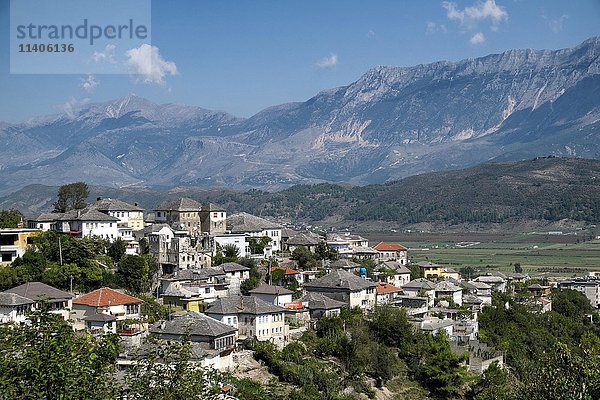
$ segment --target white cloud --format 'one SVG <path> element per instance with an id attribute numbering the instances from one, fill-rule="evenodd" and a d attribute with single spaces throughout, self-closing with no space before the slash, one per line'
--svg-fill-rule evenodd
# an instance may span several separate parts
<path id="1" fill-rule="evenodd" d="M 107 44 L 109 45 L 106 45 L 104 51 L 100 52 L 94 52 L 92 56 L 92 59 L 97 63 L 108 62 L 106 63 L 115 64 L 116 62 L 114 56 L 116 46 L 111 44 Z"/>
<path id="2" fill-rule="evenodd" d="M 338 63 L 338 57 L 335 53 L 330 53 L 329 56 L 325 57 L 318 61 L 317 60 L 316 66 L 323 69 L 327 68 L 331 68 L 335 67 Z"/>
<path id="3" fill-rule="evenodd" d="M 426 23 L 426 33 L 428 34 L 443 33 L 443 34 L 447 33 L 447 29 L 445 25 L 430 21 Z"/>
<path id="4" fill-rule="evenodd" d="M 377 35 L 376 34 L 373 30 L 369 30 L 366 35 L 368 39 L 369 38 L 373 38 Z"/>
<path id="5" fill-rule="evenodd" d="M 82 81 L 80 85 L 81 88 L 87 92 L 92 92 L 99 84 L 99 83 L 95 78 L 93 75 L 88 75 L 86 79 L 82 79 Z"/>
<path id="6" fill-rule="evenodd" d="M 555 19 L 551 19 L 548 21 L 548 25 L 550 28 L 554 33 L 558 33 L 562 31 L 563 29 L 564 23 L 568 18 L 569 20 L 569 16 L 565 14 L 562 14 L 561 16 Z"/>
<path id="7" fill-rule="evenodd" d="M 146 44 L 142 44 L 140 47 L 131 49 L 126 52 L 127 59 L 127 64 L 130 70 L 131 74 L 138 76 L 138 80 L 144 83 L 150 83 L 165 84 L 164 78 L 167 74 L 172 75 L 178 74 L 177 68 L 174 62 L 164 60 L 160 55 L 158 47 Z"/>
<path id="8" fill-rule="evenodd" d="M 90 98 L 85 98 L 81 100 L 78 100 L 73 97 L 70 97 L 60 108 L 71 119 L 75 117 L 75 111 L 79 109 L 82 106 L 90 102 Z"/>
<path id="9" fill-rule="evenodd" d="M 470 44 L 473 45 L 479 45 L 484 43 L 485 41 L 485 37 L 483 33 L 482 32 L 478 32 L 472 36 L 469 41 Z"/>
<path id="10" fill-rule="evenodd" d="M 461 9 L 457 8 L 456 3 L 448 1 L 442 2 L 442 7 L 446 9 L 447 13 L 447 17 L 451 20 L 458 21 L 463 25 L 472 26 L 478 22 L 486 20 L 490 20 L 495 27 L 501 22 L 508 19 L 508 14 L 504 8 L 496 4 L 494 0 L 487 0 L 483 2 L 479 1 L 472 6 Z"/>

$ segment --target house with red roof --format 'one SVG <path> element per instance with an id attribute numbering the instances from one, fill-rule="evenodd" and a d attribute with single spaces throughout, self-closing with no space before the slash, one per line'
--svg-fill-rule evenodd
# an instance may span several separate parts
<path id="1" fill-rule="evenodd" d="M 376 282 L 376 303 L 380 305 L 383 304 L 387 304 L 403 293 L 402 289 L 395 286 L 389 283 L 385 282 Z"/>
<path id="2" fill-rule="evenodd" d="M 407 252 L 407 248 L 399 244 L 395 243 L 386 243 L 381 241 L 373 247 L 378 253 L 378 259 L 381 261 L 396 261 L 402 265 L 406 265 L 408 261 Z"/>
<path id="3" fill-rule="evenodd" d="M 103 287 L 81 296 L 72 301 L 73 309 L 78 319 L 83 320 L 89 320 L 89 318 L 98 314 L 105 314 L 115 317 L 117 321 L 140 318 L 140 307 L 143 302 L 142 300 L 113 289 L 107 287 Z"/>

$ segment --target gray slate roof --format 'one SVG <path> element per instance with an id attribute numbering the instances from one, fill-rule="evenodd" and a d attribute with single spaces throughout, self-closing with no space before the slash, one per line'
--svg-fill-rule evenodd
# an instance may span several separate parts
<path id="1" fill-rule="evenodd" d="M 202 205 L 198 202 L 190 198 L 183 197 L 177 200 L 164 202 L 158 206 L 155 210 L 160 211 L 199 211 L 202 209 Z"/>
<path id="2" fill-rule="evenodd" d="M 154 324 L 150 329 L 151 334 L 162 334 L 183 335 L 187 333 L 191 335 L 211 337 L 218 337 L 233 334 L 237 331 L 237 329 L 216 320 L 204 314 L 196 312 L 188 312 L 169 321 L 160 321 Z"/>
<path id="3" fill-rule="evenodd" d="M 346 303 L 331 298 L 323 294 L 315 292 L 308 292 L 297 301 L 304 303 L 308 303 L 307 307 L 311 310 L 325 310 L 338 309 L 346 305 Z"/>
<path id="4" fill-rule="evenodd" d="M 240 264 L 233 262 L 228 262 L 220 265 L 218 267 L 222 268 L 225 272 L 229 273 L 232 272 L 244 271 L 248 271 L 251 269 Z"/>
<path id="5" fill-rule="evenodd" d="M 257 315 L 275 313 L 280 313 L 285 311 L 285 309 L 266 302 L 253 296 L 229 296 L 231 297 L 219 298 L 206 310 L 206 314 L 226 315 L 229 314 L 248 314 Z"/>
<path id="6" fill-rule="evenodd" d="M 349 272 L 341 270 L 336 270 L 322 277 L 309 282 L 304 285 L 305 289 L 346 289 L 352 291 L 362 290 L 363 289 L 376 287 L 375 283 L 361 278 Z"/>
<path id="7" fill-rule="evenodd" d="M 96 313 L 96 314 L 84 317 L 83 320 L 87 321 L 100 322 L 109 322 L 116 321 L 116 317 L 112 315 L 103 313 Z"/>
<path id="8" fill-rule="evenodd" d="M 428 280 L 424 278 L 420 278 L 410 282 L 403 286 L 401 287 L 404 289 L 415 289 L 434 290 L 435 288 L 435 284 Z"/>
<path id="9" fill-rule="evenodd" d="M 210 203 L 203 205 L 201 208 L 202 211 L 215 212 L 223 212 L 227 210 L 223 207 L 217 204 L 213 203 Z"/>
<path id="10" fill-rule="evenodd" d="M 271 285 L 265 283 L 263 284 L 262 284 L 256 288 L 249 291 L 249 293 L 264 294 L 281 295 L 292 294 L 293 292 L 283 287 L 279 286 Z"/>
<path id="11" fill-rule="evenodd" d="M 120 220 L 118 218 L 111 216 L 92 208 L 88 207 L 81 210 L 73 210 L 65 213 L 61 213 L 55 214 L 58 216 L 57 221 L 100 221 L 113 222 L 117 222 Z"/>
<path id="12" fill-rule="evenodd" d="M 55 213 L 45 212 L 34 218 L 33 217 L 32 221 L 41 222 L 53 222 L 57 220 L 60 215 L 63 215 L 60 213 Z"/>
<path id="13" fill-rule="evenodd" d="M 32 300 L 15 293 L 0 292 L 0 306 L 16 306 L 30 304 L 35 303 Z"/>
<path id="14" fill-rule="evenodd" d="M 65 292 L 40 282 L 28 282 L 6 291 L 4 293 L 14 293 L 29 299 L 36 301 L 44 300 L 51 301 L 64 301 L 74 297 L 72 294 Z"/>
<path id="15" fill-rule="evenodd" d="M 300 246 L 315 246 L 324 241 L 317 235 L 313 234 L 309 232 L 300 232 L 291 237 L 287 241 L 287 245 Z"/>
<path id="16" fill-rule="evenodd" d="M 435 286 L 435 290 L 443 292 L 452 291 L 454 292 L 463 290 L 458 286 L 448 281 L 440 281 L 442 282 L 438 282 Z"/>
<path id="17" fill-rule="evenodd" d="M 330 267 L 336 269 L 350 269 L 359 268 L 361 265 L 352 261 L 345 259 L 339 259 L 330 264 Z"/>
<path id="18" fill-rule="evenodd" d="M 258 232 L 267 229 L 281 229 L 281 226 L 269 220 L 246 213 L 243 212 L 227 217 L 226 222 L 227 230 L 228 230 L 234 233 L 253 232 Z"/>
<path id="19" fill-rule="evenodd" d="M 143 211 L 142 208 L 117 199 L 106 198 L 97 201 L 89 206 L 91 208 L 96 209 L 103 212 L 114 211 Z"/>
<path id="20" fill-rule="evenodd" d="M 406 266 L 399 263 L 395 261 L 388 261 L 380 264 L 379 267 L 380 268 L 390 269 L 395 271 L 396 273 L 401 274 L 410 274 L 411 272 Z"/>

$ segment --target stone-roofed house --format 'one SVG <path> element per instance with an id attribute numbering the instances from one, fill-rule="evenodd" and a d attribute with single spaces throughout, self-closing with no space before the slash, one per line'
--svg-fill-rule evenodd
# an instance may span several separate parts
<path id="1" fill-rule="evenodd" d="M 403 290 L 406 296 L 413 297 L 427 297 L 429 300 L 429 306 L 433 306 L 435 297 L 435 284 L 432 282 L 424 278 L 420 278 L 410 282 L 402 287 Z"/>
<path id="2" fill-rule="evenodd" d="M 143 302 L 142 300 L 107 287 L 103 287 L 81 296 L 73 300 L 73 309 L 76 314 L 76 319 L 82 320 L 86 317 L 101 313 L 112 315 L 119 321 L 130 319 L 140 319 L 140 306 Z"/>
<path id="3" fill-rule="evenodd" d="M 44 231 L 54 230 L 54 228 L 57 218 L 60 214 L 56 213 L 44 212 L 34 218 L 28 219 L 27 224 L 29 229 L 38 229 Z"/>
<path id="4" fill-rule="evenodd" d="M 333 270 L 343 270 L 349 272 L 359 272 L 361 265 L 350 260 L 346 259 L 340 259 L 333 262 L 329 265 L 329 268 Z"/>
<path id="5" fill-rule="evenodd" d="M 462 287 L 465 294 L 469 294 L 475 296 L 481 300 L 483 305 L 492 305 L 492 286 L 491 286 L 484 282 L 474 281 L 461 281 L 460 286 Z"/>
<path id="6" fill-rule="evenodd" d="M 382 263 L 377 266 L 377 270 L 380 274 L 380 279 L 385 281 L 399 288 L 410 282 L 411 278 L 411 271 L 405 266 L 396 261 L 387 261 Z"/>
<path id="7" fill-rule="evenodd" d="M 200 234 L 201 232 L 201 221 L 202 205 L 198 202 L 190 198 L 184 197 L 176 200 L 163 202 L 155 210 L 155 223 L 166 223 L 175 228 L 176 230 L 181 229 L 188 231 L 189 233 Z"/>
<path id="8" fill-rule="evenodd" d="M 285 309 L 281 307 L 266 302 L 254 296 L 233 296 L 217 299 L 205 312 L 205 314 L 239 330 L 239 338 L 255 338 L 261 341 L 271 340 L 280 344 L 287 341 L 289 328 L 285 321 Z"/>
<path id="9" fill-rule="evenodd" d="M 111 216 L 91 207 L 88 207 L 80 210 L 73 210 L 65 213 L 57 214 L 57 220 L 55 224 L 56 230 L 63 233 L 67 233 L 80 238 L 97 236 L 110 241 L 116 240 L 119 236 L 118 224 L 119 220 L 117 217 Z"/>
<path id="10" fill-rule="evenodd" d="M 449 281 L 445 280 L 438 282 L 435 286 L 435 295 L 436 299 L 442 299 L 452 300 L 456 305 L 461 306 L 462 304 L 462 288 Z"/>
<path id="11" fill-rule="evenodd" d="M 292 252 L 296 249 L 300 247 L 305 247 L 310 251 L 314 253 L 317 246 L 325 241 L 320 236 L 309 231 L 304 232 L 299 232 L 294 235 L 286 240 L 286 245 L 289 252 Z"/>
<path id="12" fill-rule="evenodd" d="M 303 307 L 309 310 L 311 320 L 317 320 L 323 317 L 333 318 L 339 315 L 342 308 L 348 305 L 344 302 L 336 300 L 317 292 L 308 292 L 297 301 L 302 303 Z"/>
<path id="13" fill-rule="evenodd" d="M 95 314 L 89 315 L 82 318 L 83 323 L 84 323 L 86 328 L 93 332 L 110 333 L 116 334 L 117 330 L 116 325 L 117 318 L 111 314 L 101 313 L 97 313 Z"/>
<path id="14" fill-rule="evenodd" d="M 506 292 L 507 286 L 507 280 L 501 276 L 495 275 L 482 275 L 474 279 L 474 281 L 481 282 L 485 283 L 491 286 L 493 291 L 501 292 L 502 293 Z"/>
<path id="15" fill-rule="evenodd" d="M 270 252 L 278 252 L 282 250 L 281 245 L 281 241 L 282 229 L 281 225 L 263 218 L 243 212 L 227 217 L 226 223 L 227 229 L 230 233 L 237 234 L 243 234 L 249 237 L 268 237 L 271 239 L 265 251 L 265 256 L 271 256 Z"/>
<path id="16" fill-rule="evenodd" d="M 375 283 L 359 277 L 349 272 L 341 270 L 335 270 L 324 276 L 311 281 L 304 285 L 304 289 L 308 292 L 317 292 L 339 301 L 343 302 L 350 308 L 358 307 L 364 310 L 370 309 L 375 305 L 376 301 Z"/>
<path id="17" fill-rule="evenodd" d="M 91 204 L 89 207 L 97 210 L 110 216 L 118 218 L 120 224 L 133 230 L 139 230 L 144 228 L 144 218 L 143 209 L 136 204 L 138 203 L 132 204 L 116 199 L 98 197 L 95 203 Z"/>
<path id="18" fill-rule="evenodd" d="M 15 293 L 0 292 L 0 324 L 11 323 L 19 324 L 25 322 L 28 312 L 32 311 L 33 307 L 34 301 Z"/>
<path id="19" fill-rule="evenodd" d="M 200 212 L 201 227 L 202 233 L 208 233 L 209 235 L 222 234 L 226 232 L 226 224 L 227 214 L 225 208 L 215 204 L 209 203 L 210 204 L 203 205 Z"/>
<path id="20" fill-rule="evenodd" d="M 399 244 L 395 243 L 386 243 L 382 241 L 373 246 L 373 249 L 378 252 L 378 259 L 381 261 L 397 261 L 400 265 L 405 265 L 408 263 L 407 248 Z"/>
<path id="21" fill-rule="evenodd" d="M 271 285 L 264 283 L 255 288 L 249 291 L 250 295 L 258 298 L 264 301 L 278 306 L 283 307 L 292 302 L 292 291 L 280 286 Z"/>
<path id="22" fill-rule="evenodd" d="M 236 347 L 237 329 L 221 322 L 204 314 L 193 311 L 181 314 L 175 313 L 171 320 L 157 322 L 150 327 L 150 334 L 161 340 L 172 341 L 181 341 L 187 335 L 189 335 L 189 339 L 192 344 L 198 345 L 205 350 L 205 356 L 202 364 L 205 366 L 211 366 L 216 369 L 223 370 L 229 369 L 233 367 L 232 353 Z"/>
<path id="23" fill-rule="evenodd" d="M 44 305 L 52 313 L 60 315 L 63 319 L 68 320 L 70 311 L 72 306 L 72 301 L 73 295 L 40 282 L 29 282 L 7 290 L 3 293 L 13 293 L 33 301 L 33 310 L 40 310 Z"/>

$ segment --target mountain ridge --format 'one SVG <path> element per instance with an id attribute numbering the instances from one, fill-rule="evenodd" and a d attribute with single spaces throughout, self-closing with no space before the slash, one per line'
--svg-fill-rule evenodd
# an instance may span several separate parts
<path id="1" fill-rule="evenodd" d="M 35 118 L 18 124 L 0 124 L 0 193 L 7 193 L 31 183 L 58 184 L 74 180 L 83 180 L 100 185 L 175 186 L 179 185 L 224 186 L 242 189 L 255 188 L 277 190 L 294 184 L 328 182 L 380 183 L 424 172 L 467 167 L 491 160 L 520 159 L 543 155 L 600 157 L 600 139 L 598 132 L 600 117 L 600 37 L 593 37 L 572 48 L 553 50 L 518 49 L 460 61 L 441 61 L 409 67 L 379 66 L 372 68 L 350 85 L 323 90 L 304 102 L 285 103 L 267 108 L 248 118 L 239 118 L 225 112 L 171 103 L 159 105 L 132 94 L 112 101 L 82 105 L 63 114 Z"/>

